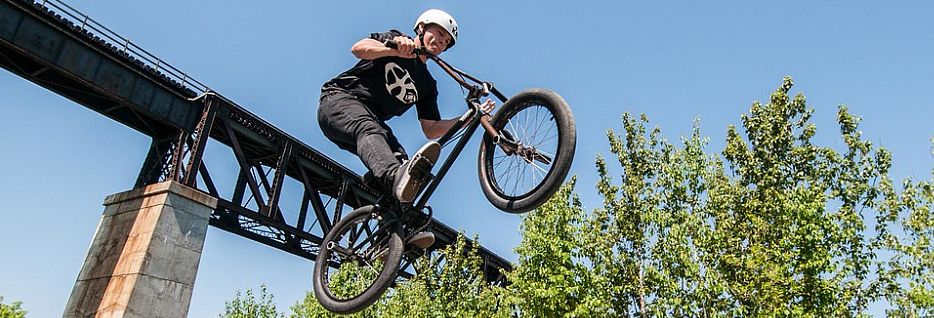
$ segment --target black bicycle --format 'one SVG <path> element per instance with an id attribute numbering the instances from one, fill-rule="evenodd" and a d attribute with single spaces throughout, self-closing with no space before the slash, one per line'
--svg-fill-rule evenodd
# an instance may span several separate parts
<path id="1" fill-rule="evenodd" d="M 568 174 L 576 149 L 576 131 L 574 119 L 565 100 L 553 91 L 546 89 L 527 89 L 508 99 L 489 82 L 482 81 L 452 66 L 429 52 L 417 49 L 416 54 L 424 55 L 434 61 L 466 90 L 467 111 L 459 120 L 438 142 L 445 147 L 457 139 L 453 149 L 428 182 L 414 204 L 400 204 L 391 193 L 382 194 L 376 204 L 358 208 L 339 220 L 325 236 L 316 260 L 313 276 L 314 292 L 319 302 L 324 308 L 337 313 L 351 313 L 361 310 L 374 303 L 396 279 L 403 259 L 410 264 L 424 253 L 419 247 L 404 244 L 411 236 L 424 230 L 429 226 L 432 212 L 428 200 L 478 127 L 483 127 L 485 134 L 480 145 L 478 166 L 481 188 L 488 200 L 499 209 L 511 213 L 523 213 L 539 207 L 557 191 Z M 482 111 L 480 99 L 492 94 L 504 103 L 493 116 Z M 387 42 L 387 46 L 394 46 L 393 42 Z"/>

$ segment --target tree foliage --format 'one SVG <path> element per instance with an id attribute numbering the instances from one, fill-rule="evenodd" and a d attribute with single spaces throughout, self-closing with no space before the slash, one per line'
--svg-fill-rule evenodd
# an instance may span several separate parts
<path id="1" fill-rule="evenodd" d="M 724 150 L 711 154 L 696 122 L 692 134 L 675 145 L 662 137 L 660 128 L 648 129 L 648 118 L 622 115 L 623 133 L 608 132 L 608 142 L 618 168 L 599 155 L 595 164 L 600 177 L 597 187 L 604 205 L 585 214 L 571 188 L 564 188 L 551 202 L 526 218 L 523 224 L 523 242 L 517 250 L 520 263 L 511 275 L 510 295 L 519 299 L 520 312 L 531 317 L 638 316 L 719 317 L 748 316 L 789 317 L 865 316 L 872 302 L 883 301 L 891 316 L 918 317 L 932 314 L 934 274 L 934 214 L 934 183 L 906 181 L 898 190 L 889 175 L 892 154 L 862 138 L 858 125 L 860 120 L 841 105 L 836 116 L 844 149 L 818 146 L 813 140 L 818 128 L 810 122 L 813 111 L 802 94 L 791 97 L 792 80 L 787 77 L 765 105 L 756 101 L 742 118 L 742 128 L 728 127 Z"/>
<path id="2" fill-rule="evenodd" d="M 889 255 L 888 259 L 877 264 L 876 271 L 879 278 L 873 285 L 878 288 L 880 296 L 890 304 L 887 314 L 892 317 L 929 317 L 934 315 L 934 244 L 934 189 L 934 182 L 928 181 L 916 182 L 910 179 L 904 181 L 901 194 L 896 192 L 890 179 L 882 183 L 884 198 L 881 209 L 883 213 L 876 216 L 876 239 L 874 243 L 880 254 Z"/>
<path id="3" fill-rule="evenodd" d="M 12 302 L 11 304 L 7 304 L 3 303 L 3 296 L 0 296 L 0 318 L 22 318 L 26 317 L 27 310 L 26 312 L 22 307 L 22 303 L 18 301 Z"/>
<path id="4" fill-rule="evenodd" d="M 225 312 L 218 316 L 228 318 L 275 318 L 284 317 L 284 315 L 279 313 L 273 301 L 274 295 L 267 293 L 266 285 L 260 285 L 260 292 L 258 299 L 250 288 L 246 290 L 245 295 L 238 291 L 234 299 L 225 303 Z"/>
<path id="5" fill-rule="evenodd" d="M 556 317 L 584 310 L 594 305 L 587 302 L 595 300 L 590 294 L 594 290 L 586 290 L 592 286 L 585 281 L 586 267 L 576 258 L 581 245 L 579 227 L 583 213 L 579 199 L 573 195 L 575 180 L 561 188 L 553 198 L 523 220 L 522 227 L 523 239 L 516 251 L 519 256 L 519 263 L 507 277 L 511 283 L 508 289 L 511 303 L 518 307 L 523 316 L 540 317 Z"/>

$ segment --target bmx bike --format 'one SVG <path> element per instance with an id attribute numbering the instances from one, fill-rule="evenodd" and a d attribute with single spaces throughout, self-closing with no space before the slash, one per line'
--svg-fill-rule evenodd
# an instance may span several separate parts
<path id="1" fill-rule="evenodd" d="M 539 207 L 557 191 L 568 174 L 576 149 L 576 132 L 575 123 L 569 107 L 562 97 L 549 89 L 526 89 L 508 99 L 490 82 L 482 81 L 454 67 L 427 51 L 416 48 L 416 54 L 425 55 L 436 63 L 466 90 L 467 110 L 450 130 L 437 141 L 444 147 L 456 141 L 453 148 L 433 176 L 428 170 L 428 180 L 413 204 L 402 204 L 388 191 L 384 192 L 374 205 L 360 207 L 339 220 L 325 236 L 316 259 L 313 275 L 313 289 L 320 304 L 329 311 L 346 314 L 359 311 L 374 303 L 396 279 L 402 262 L 407 260 L 410 265 L 425 252 L 418 247 L 404 242 L 429 226 L 432 211 L 427 202 L 477 129 L 482 126 L 484 133 L 479 150 L 478 170 L 481 188 L 489 202 L 502 211 L 513 213 L 523 213 Z M 480 99 L 491 94 L 498 98 L 503 104 L 493 116 L 482 111 Z M 385 42 L 387 46 L 394 47 L 394 42 Z"/>

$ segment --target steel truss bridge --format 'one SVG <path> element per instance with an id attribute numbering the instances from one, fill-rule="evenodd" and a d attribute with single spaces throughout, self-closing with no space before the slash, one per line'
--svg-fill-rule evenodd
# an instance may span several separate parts
<path id="1" fill-rule="evenodd" d="M 59 0 L 0 0 L 0 66 L 32 82 L 151 137 L 152 142 L 136 183 L 137 187 L 172 179 L 218 197 L 218 206 L 211 216 L 210 225 L 313 261 L 317 254 L 323 237 L 344 211 L 373 203 L 379 195 L 378 191 L 365 185 L 359 175 L 277 128 L 169 64 Z M 202 157 L 209 139 L 229 147 L 239 167 L 239 175 L 230 195 L 220 194 Z M 284 216 L 279 206 L 286 177 L 297 181 L 304 189 L 297 218 Z M 501 272 L 512 270 L 508 261 L 478 245 L 486 279 L 491 282 L 506 282 Z M 431 226 L 437 238 L 429 253 L 454 243 L 457 231 L 434 219 Z M 405 277 L 413 275 L 411 264 L 403 264 L 400 274 Z"/>

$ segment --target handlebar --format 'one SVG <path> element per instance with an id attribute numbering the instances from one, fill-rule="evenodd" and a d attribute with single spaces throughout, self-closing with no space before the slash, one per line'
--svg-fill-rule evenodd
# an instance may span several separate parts
<path id="1" fill-rule="evenodd" d="M 416 56 L 421 55 L 425 56 L 434 61 L 444 70 L 457 82 L 463 87 L 472 92 L 479 90 L 479 93 L 484 96 L 490 93 L 494 94 L 500 101 L 505 103 L 508 98 L 497 89 L 492 82 L 482 81 L 452 66 L 437 56 L 422 48 L 416 48 L 412 51 Z M 390 39 L 383 42 L 383 45 L 392 49 L 398 49 L 398 45 L 392 40 Z M 473 82 L 480 85 L 480 86 L 469 84 L 464 78 L 468 79 Z"/>
<path id="2" fill-rule="evenodd" d="M 417 55 L 424 55 L 428 57 L 433 59 L 438 57 L 429 51 L 425 49 L 419 47 L 415 47 L 417 48 L 414 48 L 413 53 Z M 392 49 L 398 49 L 398 45 L 391 39 L 390 39 L 383 42 L 384 46 L 385 46 Z"/>

